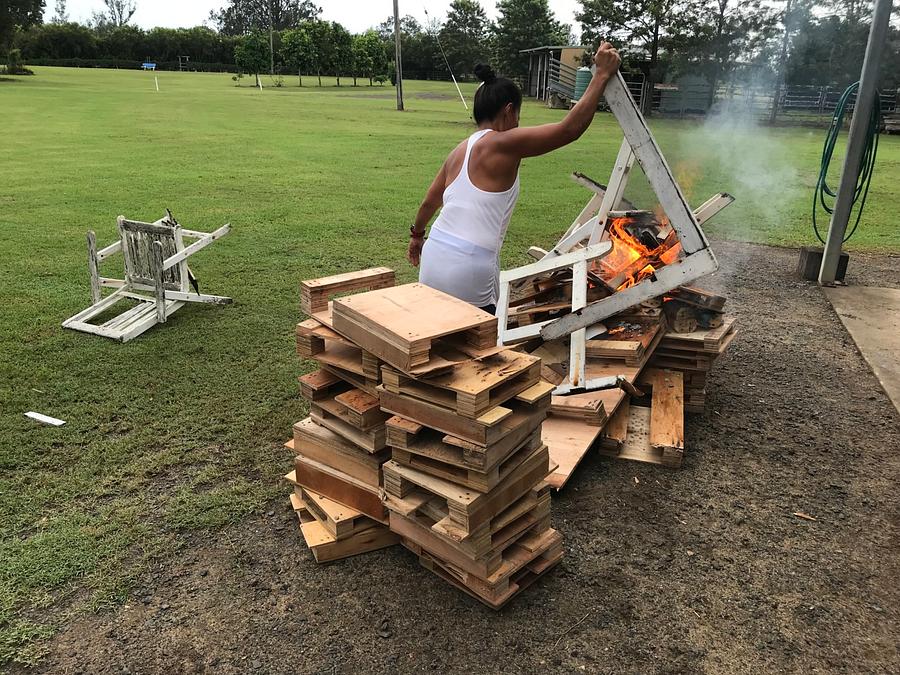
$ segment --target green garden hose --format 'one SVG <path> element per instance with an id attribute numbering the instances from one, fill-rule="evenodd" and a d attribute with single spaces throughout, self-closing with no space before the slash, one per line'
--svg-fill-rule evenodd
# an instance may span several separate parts
<path id="1" fill-rule="evenodd" d="M 858 90 L 859 81 L 848 87 L 841 96 L 836 106 L 831 125 L 826 136 L 819 173 L 814 193 L 812 215 L 813 228 L 816 236 L 821 243 L 826 243 L 818 229 L 816 217 L 819 203 L 828 215 L 833 214 L 833 205 L 826 203 L 826 195 L 834 200 L 836 194 L 827 184 L 827 176 L 836 144 L 842 128 L 851 97 Z M 854 234 L 860 222 L 874 171 L 874 166 L 877 153 L 879 131 L 881 124 L 881 116 L 880 95 L 876 90 L 875 101 L 866 131 L 865 149 L 859 165 L 857 182 L 852 201 L 853 206 L 859 203 L 855 224 L 843 240 L 844 243 Z"/>

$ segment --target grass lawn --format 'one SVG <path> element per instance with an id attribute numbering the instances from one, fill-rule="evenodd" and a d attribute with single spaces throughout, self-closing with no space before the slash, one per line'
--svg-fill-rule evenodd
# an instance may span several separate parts
<path id="1" fill-rule="evenodd" d="M 117 603 L 127 596 L 130 582 L 152 562 L 173 554 L 191 531 L 215 528 L 247 516 L 287 490 L 277 482 L 290 463 L 281 443 L 304 412 L 294 378 L 312 364 L 297 363 L 292 328 L 300 318 L 298 280 L 375 265 L 391 265 L 405 281 L 416 276 L 404 259 L 407 229 L 425 189 L 447 152 L 472 129 L 459 100 L 446 83 L 407 82 L 407 113 L 397 113 L 391 87 L 298 88 L 290 78 L 282 88 L 235 87 L 227 74 L 158 73 L 161 91 L 156 93 L 152 74 L 130 71 L 36 68 L 37 76 L 0 84 L 3 154 L 0 163 L 0 307 L 0 561 L 0 662 L 38 660 L 43 639 L 76 612 Z M 808 214 L 824 131 L 800 129 L 752 130 L 722 120 L 702 126 L 691 122 L 655 121 L 651 124 L 693 204 L 722 189 L 739 201 L 706 227 L 712 236 L 787 245 L 812 243 Z M 89 303 L 84 234 L 94 228 L 101 246 L 113 241 L 116 215 L 155 220 L 168 206 L 187 228 L 209 230 L 231 221 L 234 232 L 192 260 L 204 292 L 235 296 L 234 307 L 185 307 L 167 324 L 126 345 L 60 329 L 59 323 Z M 528 245 L 549 245 L 579 211 L 588 194 L 567 178 L 576 169 L 605 182 L 622 136 L 610 115 L 600 115 L 582 141 L 546 157 L 527 160 L 522 169 L 523 190 L 503 255 L 507 266 L 522 260 Z M 900 251 L 897 221 L 900 137 L 885 137 L 864 223 L 850 248 L 879 251 Z M 527 102 L 522 117 L 525 125 L 557 120 L 562 114 Z M 43 427 L 21 416 L 30 409 L 68 420 L 62 428 Z M 638 183 L 626 196 L 651 209 L 656 201 Z M 119 277 L 120 257 L 104 268 Z"/>

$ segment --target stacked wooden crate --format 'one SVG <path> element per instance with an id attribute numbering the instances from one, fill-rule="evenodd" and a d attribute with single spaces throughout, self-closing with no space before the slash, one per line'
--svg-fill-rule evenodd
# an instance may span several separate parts
<path id="1" fill-rule="evenodd" d="M 380 410 L 376 388 L 380 381 L 381 361 L 332 329 L 330 296 L 340 292 L 393 286 L 394 273 L 385 267 L 367 270 L 302 282 L 301 302 L 303 309 L 311 318 L 297 326 L 297 352 L 302 358 L 316 360 L 320 368 L 300 378 L 301 396 L 309 402 L 310 416 L 294 425 L 293 438 L 287 445 L 295 455 L 294 469 L 286 478 L 295 485 L 291 500 L 300 520 L 302 534 L 317 561 L 325 562 L 397 544 L 400 538 L 389 530 L 387 512 L 381 500 L 381 466 L 391 457 L 386 442 L 386 415 Z"/>
<path id="2" fill-rule="evenodd" d="M 548 485 L 542 481 L 550 471 L 548 450 L 541 440 L 541 423 L 549 410 L 552 386 L 540 380 L 540 360 L 530 355 L 496 347 L 496 318 L 440 292 L 415 284 L 336 299 L 333 312 L 334 330 L 357 341 L 363 348 L 384 361 L 378 390 L 382 410 L 393 415 L 385 424 L 393 459 L 383 465 L 384 500 L 390 512 L 390 527 L 418 557 L 423 566 L 491 607 L 500 607 L 562 558 L 561 536 L 549 526 L 550 498 Z M 454 365 L 450 359 L 457 350 L 470 357 Z"/>
<path id="3" fill-rule="evenodd" d="M 657 368 L 664 368 L 682 373 L 684 384 L 684 411 L 698 413 L 704 411 L 707 377 L 716 359 L 725 352 L 737 334 L 734 317 L 725 317 L 717 328 L 700 329 L 685 333 L 668 332 L 663 338 L 650 361 L 650 365 Z"/>

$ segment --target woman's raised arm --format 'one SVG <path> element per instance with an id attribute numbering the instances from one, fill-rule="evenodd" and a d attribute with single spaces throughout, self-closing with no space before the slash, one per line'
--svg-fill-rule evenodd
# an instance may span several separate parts
<path id="1" fill-rule="evenodd" d="M 583 134 L 590 124 L 596 111 L 600 98 L 609 79 L 617 73 L 621 60 L 616 49 L 609 43 L 603 42 L 594 55 L 595 72 L 589 85 L 578 102 L 560 122 L 530 127 L 521 127 L 498 134 L 492 140 L 496 151 L 519 158 L 542 155 L 573 142 Z"/>

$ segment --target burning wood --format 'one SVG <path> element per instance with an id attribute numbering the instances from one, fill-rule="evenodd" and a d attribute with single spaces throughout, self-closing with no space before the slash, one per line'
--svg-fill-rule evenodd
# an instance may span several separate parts
<path id="1" fill-rule="evenodd" d="M 618 291 L 632 286 L 646 278 L 652 277 L 657 269 L 678 259 L 681 249 L 677 234 L 669 225 L 666 219 L 648 211 L 632 211 L 619 214 L 609 220 L 607 231 L 614 248 L 608 255 L 595 263 L 594 269 L 603 279 L 608 286 Z"/>

